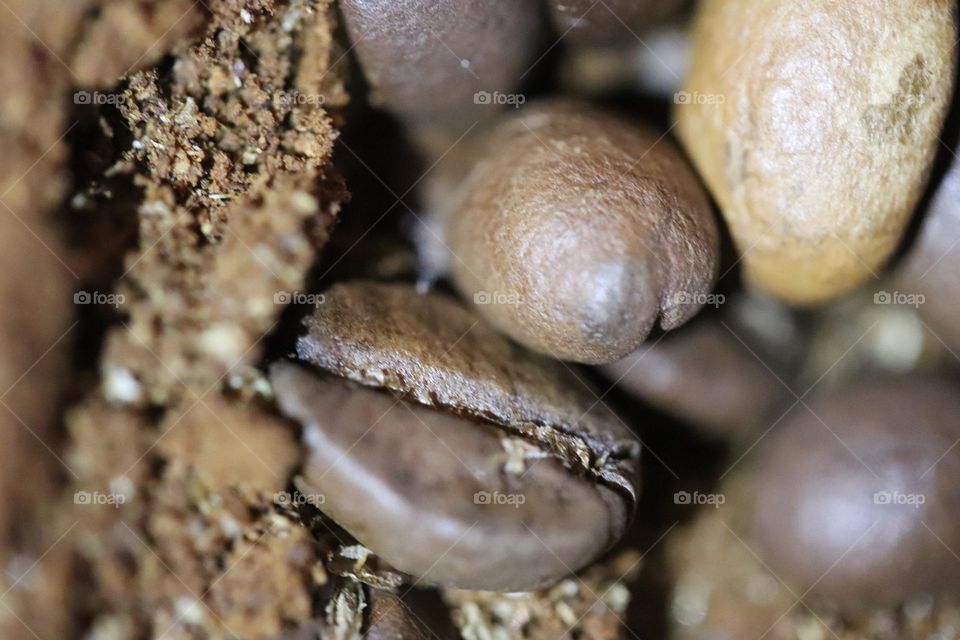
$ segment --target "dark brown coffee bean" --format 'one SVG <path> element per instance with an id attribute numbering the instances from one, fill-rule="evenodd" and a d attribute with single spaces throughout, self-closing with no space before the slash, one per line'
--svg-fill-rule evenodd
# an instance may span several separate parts
<path id="1" fill-rule="evenodd" d="M 298 341 L 297 351 L 300 359 L 338 375 L 370 386 L 385 387 L 419 403 L 506 425 L 539 441 L 545 448 L 563 453 L 568 463 L 631 492 L 636 442 L 628 428 L 565 365 L 518 348 L 453 299 L 442 295 L 418 295 L 411 286 L 367 283 L 351 283 L 332 287 L 307 323 L 308 333 Z"/>
<path id="2" fill-rule="evenodd" d="M 636 499 L 639 446 L 626 427 L 561 365 L 517 348 L 450 298 L 436 294 L 419 295 L 409 286 L 356 283 L 333 286 L 308 323 L 308 332 L 298 343 L 299 360 L 329 373 L 292 364 L 276 364 L 270 373 L 280 410 L 305 426 L 304 437 L 310 451 L 303 478 L 321 496 L 319 507 L 390 564 L 431 583 L 475 589 L 528 590 L 548 584 L 584 566 L 623 535 Z"/>
<path id="3" fill-rule="evenodd" d="M 559 102 L 532 106 L 499 125 L 464 183 L 449 218 L 447 236 L 453 258 L 450 265 L 458 288 L 494 326 L 525 346 L 560 359 L 595 364 L 613 361 L 630 353 L 645 340 L 658 317 L 663 328 L 677 328 L 697 313 L 714 284 L 719 256 L 718 231 L 702 187 L 672 143 L 657 134 L 581 104 Z"/>
<path id="4" fill-rule="evenodd" d="M 453 127 L 458 136 L 476 121 L 489 116 L 513 94 L 523 75 L 534 61 L 541 42 L 540 6 L 538 0 L 344 0 L 341 5 L 349 34 L 372 90 L 372 101 L 398 114 L 415 128 Z"/>
<path id="5" fill-rule="evenodd" d="M 747 485 L 752 493 L 752 534 L 763 558 L 773 572 L 812 598 L 825 598 L 848 611 L 899 604 L 915 593 L 955 593 L 960 580 L 960 566 L 952 550 L 960 548 L 960 521 L 956 517 L 960 504 L 960 453 L 955 446 L 960 438 L 960 390 L 955 384 L 930 378 L 914 377 L 885 379 L 864 383 L 797 409 L 765 451 Z"/>
<path id="6" fill-rule="evenodd" d="M 624 359 L 604 366 L 603 370 L 618 386 L 664 411 L 693 425 L 709 436 L 725 439 L 743 437 L 760 426 L 768 427 L 770 422 L 763 422 L 779 408 L 781 412 L 789 406 L 792 396 L 775 371 L 771 371 L 733 331 L 714 319 L 697 322 L 659 340 L 645 344 Z"/>
<path id="7" fill-rule="evenodd" d="M 276 365 L 271 374 L 283 412 L 303 424 L 309 451 L 303 479 L 322 496 L 319 507 L 365 545 L 399 569 L 430 583 L 478 589 L 501 590 L 531 590 L 548 584 L 589 562 L 622 535 L 628 516 L 626 503 L 612 490 L 567 470 L 557 460 L 535 456 L 523 471 L 512 475 L 503 471 L 510 455 L 503 443 L 510 438 L 504 429 L 403 401 L 394 395 L 319 376 L 294 364 Z"/>

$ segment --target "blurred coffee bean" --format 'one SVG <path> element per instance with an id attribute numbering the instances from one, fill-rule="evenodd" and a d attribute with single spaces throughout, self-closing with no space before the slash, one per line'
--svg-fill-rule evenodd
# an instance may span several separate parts
<path id="1" fill-rule="evenodd" d="M 954 550 L 960 548 L 960 523 L 955 516 L 960 505 L 960 451 L 955 447 L 960 439 L 960 388 L 952 381 L 916 376 L 879 379 L 854 385 L 797 408 L 765 446 L 756 467 L 744 481 L 752 497 L 750 531 L 762 558 L 776 574 L 813 600 L 824 599 L 848 612 L 900 604 L 916 592 L 957 595 L 960 571 Z"/>
<path id="2" fill-rule="evenodd" d="M 543 28 L 538 0 L 345 0 L 341 5 L 350 37 L 372 91 L 371 102 L 395 113 L 416 131 L 422 131 L 426 139 L 445 138 L 441 132 L 449 131 L 454 141 L 476 122 L 493 115 L 508 102 L 523 98 L 515 93 L 523 77 L 535 60 L 541 47 Z"/>

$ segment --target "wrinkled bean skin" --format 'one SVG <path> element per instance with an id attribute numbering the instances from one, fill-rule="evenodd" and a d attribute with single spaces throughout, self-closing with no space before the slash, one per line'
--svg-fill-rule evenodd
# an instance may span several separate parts
<path id="1" fill-rule="evenodd" d="M 819 304 L 848 292 L 880 270 L 899 243 L 928 178 L 952 89 L 956 50 L 955 2 L 944 0 L 891 0 L 879 3 L 868 0 L 719 0 L 701 3 L 694 29 L 690 72 L 675 108 L 678 135 L 718 202 L 742 257 L 748 283 L 795 305 Z"/>
<path id="2" fill-rule="evenodd" d="M 344 0 L 341 5 L 348 32 L 372 91 L 371 101 L 393 111 L 414 128 L 453 128 L 457 137 L 477 121 L 494 113 L 492 101 L 474 99 L 478 92 L 509 94 L 517 88 L 523 75 L 534 61 L 541 42 L 540 6 L 537 0 Z"/>
<path id="3" fill-rule="evenodd" d="M 393 395 L 325 379 L 294 364 L 280 364 L 272 369 L 272 380 L 282 410 L 305 426 L 305 440 L 310 449 L 304 473 L 305 482 L 325 497 L 322 509 L 366 546 L 400 570 L 434 584 L 473 589 L 516 591 L 540 588 L 587 564 L 624 532 L 628 518 L 624 503 L 612 490 L 572 473 L 554 460 L 539 460 L 513 482 L 500 471 L 506 455 L 500 441 L 507 435 L 494 427 L 398 400 Z M 507 502 L 492 505 L 497 495 Z"/>
<path id="4" fill-rule="evenodd" d="M 772 439 L 748 482 L 753 496 L 751 533 L 762 558 L 778 576 L 814 599 L 825 599 L 849 612 L 899 604 L 915 593 L 954 593 L 960 578 L 960 570 L 950 549 L 960 545 L 960 523 L 955 516 L 960 506 L 960 454 L 954 447 L 960 436 L 960 391 L 955 383 L 920 376 L 860 382 L 857 386 L 810 403 L 810 409 L 799 408 Z"/>
<path id="5" fill-rule="evenodd" d="M 659 135 L 582 104 L 555 102 L 532 106 L 500 123 L 463 185 L 446 225 L 453 279 L 464 297 L 477 303 L 476 310 L 501 331 L 528 348 L 559 359 L 591 364 L 610 362 L 628 354 L 644 341 L 658 318 L 663 329 L 678 328 L 696 313 L 715 282 L 719 257 L 718 231 L 702 187 L 672 144 Z"/>

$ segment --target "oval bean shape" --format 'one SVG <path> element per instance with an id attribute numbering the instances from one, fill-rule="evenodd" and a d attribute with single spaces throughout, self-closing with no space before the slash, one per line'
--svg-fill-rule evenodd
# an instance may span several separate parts
<path id="1" fill-rule="evenodd" d="M 373 93 L 372 101 L 398 114 L 409 123 L 419 127 L 443 126 L 456 128 L 458 136 L 476 121 L 493 114 L 499 97 L 511 94 L 533 62 L 541 41 L 542 27 L 539 0 L 344 0 L 341 5 L 347 29 Z"/>
<path id="2" fill-rule="evenodd" d="M 955 2 L 948 0 L 802 0 L 713 0 L 701 3 L 694 29 L 690 72 L 675 106 L 678 134 L 721 207 L 743 259 L 747 281 L 793 304 L 816 304 L 845 293 L 879 271 L 898 244 L 925 185 L 950 97 L 955 63 Z"/>
<path id="3" fill-rule="evenodd" d="M 487 424 L 408 403 L 388 394 L 321 376 L 293 364 L 281 364 L 272 369 L 272 378 L 283 412 L 302 423 L 309 450 L 303 480 L 325 498 L 321 508 L 362 543 L 398 569 L 433 584 L 485 590 L 527 591 L 543 587 L 589 562 L 621 536 L 629 519 L 624 501 L 610 489 L 569 471 L 554 459 L 532 461 L 525 472 L 512 478 L 502 470 L 508 455 L 501 442 L 508 437 L 504 431 Z"/>
<path id="4" fill-rule="evenodd" d="M 302 424 L 309 453 L 304 480 L 325 497 L 320 507 L 370 549 L 401 570 L 443 586 L 511 591 L 539 588 L 587 564 L 622 535 L 632 515 L 638 490 L 639 444 L 624 425 L 561 365 L 518 348 L 449 297 L 437 294 L 420 295 L 410 286 L 358 282 L 333 286 L 307 322 L 307 333 L 298 340 L 297 355 L 302 364 L 275 364 L 270 373 L 280 410 Z"/>
<path id="5" fill-rule="evenodd" d="M 826 598 L 849 611 L 900 604 L 916 592 L 936 594 L 955 589 L 960 571 L 952 550 L 960 546 L 960 523 L 955 516 L 960 506 L 960 453 L 954 446 L 960 436 L 960 389 L 951 382 L 919 377 L 876 379 L 810 403 L 810 408 L 797 409 L 770 443 L 747 485 L 752 493 L 752 532 L 758 551 L 774 573 L 803 592 L 810 588 L 810 598 Z"/>
<path id="6" fill-rule="evenodd" d="M 776 411 L 790 405 L 791 396 L 779 379 L 729 327 L 711 318 L 697 321 L 661 340 L 649 342 L 621 360 L 604 366 L 603 370 L 620 388 L 670 414 L 688 422 L 709 437 L 723 439 L 741 439 L 768 425 L 767 418 L 777 418 Z"/>
<path id="7" fill-rule="evenodd" d="M 631 352 L 645 340 L 659 316 L 662 328 L 675 329 L 697 313 L 715 281 L 719 256 L 718 231 L 702 187 L 672 144 L 660 135 L 579 103 L 554 102 L 533 106 L 502 122 L 490 137 L 474 169 L 466 177 L 449 216 L 447 232 L 453 279 L 460 290 L 494 326 L 530 349 L 564 360 L 595 364 L 613 361 Z"/>
<path id="8" fill-rule="evenodd" d="M 569 40 L 577 44 L 607 45 L 613 42 L 634 40 L 638 38 L 636 31 L 652 25 L 674 12 L 683 4 L 682 0 L 607 0 L 600 2 L 593 0 L 549 0 L 548 4 L 556 31 L 562 40 Z"/>

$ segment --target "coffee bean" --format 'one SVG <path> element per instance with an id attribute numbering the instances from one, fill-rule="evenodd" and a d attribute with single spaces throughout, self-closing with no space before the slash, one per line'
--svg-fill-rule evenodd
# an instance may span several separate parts
<path id="1" fill-rule="evenodd" d="M 844 294 L 877 273 L 896 248 L 926 184 L 950 98 L 955 70 L 956 2 L 940 0 L 845 1 L 823 0 L 713 0 L 702 2 L 695 23 L 689 76 L 674 100 L 678 135 L 720 206 L 742 257 L 748 282 L 794 304 L 817 304 Z"/>
<path id="2" fill-rule="evenodd" d="M 663 136 L 577 102 L 554 102 L 532 106 L 503 121 L 490 137 L 465 180 L 449 214 L 447 237 L 453 258 L 449 263 L 458 288 L 494 326 L 530 349 L 561 359 L 593 364 L 613 361 L 630 353 L 644 341 L 658 319 L 665 330 L 681 326 L 703 306 L 713 286 L 719 258 L 718 232 L 703 189 L 677 150 Z"/>
<path id="3" fill-rule="evenodd" d="M 303 478 L 322 498 L 318 506 L 360 541 L 397 568 L 429 583 L 477 589 L 527 590 L 546 585 L 587 564 L 624 534 L 636 500 L 639 446 L 626 427 L 560 364 L 540 358 L 509 343 L 455 301 L 439 294 L 420 295 L 405 285 L 353 283 L 333 287 L 308 321 L 308 332 L 298 343 L 299 364 L 275 364 L 270 374 L 281 411 L 304 425 L 304 440 L 310 450 Z"/>
<path id="4" fill-rule="evenodd" d="M 348 31 L 372 91 L 371 101 L 394 112 L 415 129 L 453 128 L 456 138 L 477 121 L 492 115 L 497 107 L 505 106 L 536 57 L 542 31 L 539 2 L 535 0 L 345 0 L 341 5 Z"/>
<path id="5" fill-rule="evenodd" d="M 867 381 L 798 408 L 768 445 L 756 468 L 745 481 L 751 493 L 751 531 L 760 555 L 774 573 L 813 599 L 820 598 L 851 612 L 901 603 L 916 592 L 935 595 L 954 592 L 960 576 L 960 567 L 952 550 L 960 547 L 960 523 L 955 516 L 960 505 L 960 453 L 955 448 L 960 435 L 960 389 L 952 382 L 918 376 Z"/>
<path id="6" fill-rule="evenodd" d="M 737 439 L 769 426 L 769 421 L 791 404 L 792 397 L 778 376 L 756 354 L 730 326 L 732 319 L 726 318 L 727 327 L 718 318 L 696 322 L 659 340 L 647 343 L 622 360 L 604 366 L 603 370 L 611 380 L 631 394 L 692 425 L 709 437 L 724 439 Z"/>

